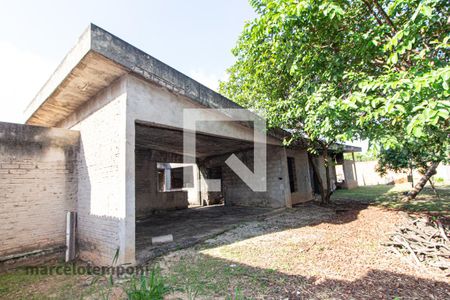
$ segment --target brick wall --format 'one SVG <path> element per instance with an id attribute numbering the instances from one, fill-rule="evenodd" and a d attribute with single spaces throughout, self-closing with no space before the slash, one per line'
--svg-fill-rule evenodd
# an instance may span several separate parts
<path id="1" fill-rule="evenodd" d="M 16 255 L 32 251 L 65 246 L 65 224 L 66 212 L 75 208 L 77 193 L 77 175 L 75 165 L 76 156 L 79 140 L 79 133 L 71 130 L 47 128 L 27 125 L 0 123 L 0 257 Z"/>

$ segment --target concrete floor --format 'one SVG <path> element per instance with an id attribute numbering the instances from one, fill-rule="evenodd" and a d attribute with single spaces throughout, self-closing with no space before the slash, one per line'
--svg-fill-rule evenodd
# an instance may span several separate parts
<path id="1" fill-rule="evenodd" d="M 193 245 L 225 231 L 240 223 L 260 219 L 275 211 L 274 209 L 266 208 L 244 207 L 231 207 L 220 205 L 214 206 L 192 208 L 181 210 L 169 211 L 153 215 L 145 219 L 136 222 L 136 258 L 138 263 L 141 264 L 170 251 L 177 249 L 189 247 Z M 162 244 L 152 245 L 152 237 L 163 236 L 163 235 L 173 234 L 173 242 Z"/>

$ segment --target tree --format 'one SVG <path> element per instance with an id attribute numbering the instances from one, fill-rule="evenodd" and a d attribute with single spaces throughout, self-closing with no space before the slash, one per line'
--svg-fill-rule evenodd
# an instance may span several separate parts
<path id="1" fill-rule="evenodd" d="M 412 176 L 413 170 L 417 170 L 423 177 L 414 185 L 413 181 L 412 184 L 413 188 L 403 200 L 408 201 L 414 198 L 423 188 L 428 181 L 437 196 L 438 194 L 431 179 L 431 176 L 435 175 L 437 171 L 436 169 L 439 164 L 439 160 L 435 160 L 438 154 L 425 152 L 427 148 L 425 145 L 419 145 L 416 143 L 411 143 L 406 141 L 402 143 L 402 148 L 388 149 L 380 149 L 377 155 L 378 163 L 377 170 L 381 175 L 385 175 L 389 169 L 395 172 L 404 172 L 409 171 Z M 429 167 L 433 165 L 433 169 Z M 411 193 L 415 193 L 414 197 Z"/>
<path id="2" fill-rule="evenodd" d="M 309 150 L 319 149 L 326 166 L 330 166 L 327 154 L 331 145 L 359 138 L 368 139 L 374 144 L 385 149 L 400 149 L 406 137 L 412 142 L 425 147 L 428 153 L 434 153 L 436 161 L 449 160 L 449 80 L 450 76 L 449 57 L 449 25 L 447 21 L 450 6 L 443 0 L 394 0 L 388 1 L 366 0 L 360 1 L 328 0 L 251 0 L 259 17 L 246 25 L 233 52 L 238 61 L 229 69 L 230 76 L 228 81 L 221 84 L 221 91 L 239 103 L 256 111 L 265 112 L 269 126 L 286 128 L 294 136 L 288 142 L 307 137 L 310 142 Z M 330 186 L 327 178 L 327 189 L 322 201 L 329 202 Z"/>

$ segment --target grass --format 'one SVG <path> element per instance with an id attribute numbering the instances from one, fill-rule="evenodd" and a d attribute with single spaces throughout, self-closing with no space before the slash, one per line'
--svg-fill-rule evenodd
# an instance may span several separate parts
<path id="1" fill-rule="evenodd" d="M 95 291 L 95 287 L 85 284 L 87 276 L 58 275 L 28 274 L 24 268 L 19 268 L 7 272 L 0 275 L 0 299 L 31 299 L 35 300 L 46 299 L 79 299 L 87 296 L 91 294 Z"/>
<path id="2" fill-rule="evenodd" d="M 167 294 L 179 293 L 181 299 L 196 299 L 200 296 L 220 296 L 225 299 L 245 299 L 241 294 L 241 286 L 250 286 L 256 289 L 261 290 L 265 288 L 264 281 L 259 277 L 266 278 L 265 274 L 271 274 L 271 271 L 257 273 L 251 269 L 236 265 L 231 265 L 225 261 L 205 256 L 201 256 L 194 262 L 187 258 L 183 258 L 163 275 L 158 266 L 152 268 L 148 275 L 137 274 L 126 280 L 119 281 L 110 279 L 106 276 L 82 275 L 31 274 L 27 273 L 25 268 L 19 268 L 0 274 L 0 299 L 30 299 L 34 300 L 53 299 L 128 299 L 132 300 L 149 299 L 163 299 Z"/>
<path id="3" fill-rule="evenodd" d="M 182 299 L 195 299 L 199 296 L 215 298 L 236 299 L 245 299 L 241 294 L 242 289 L 251 290 L 256 290 L 262 292 L 267 288 L 267 281 L 274 282 L 280 281 L 273 270 L 257 269 L 237 264 L 230 263 L 229 261 L 199 254 L 194 257 L 183 257 L 166 271 L 167 275 L 167 283 L 183 295 Z"/>
<path id="4" fill-rule="evenodd" d="M 168 273 L 168 283 L 179 291 L 186 294 L 186 298 L 193 299 L 198 295 L 225 295 L 235 290 L 239 290 L 240 284 L 249 279 L 253 286 L 258 289 L 264 289 L 264 282 L 258 280 L 259 276 L 252 269 L 232 264 L 229 262 L 205 256 L 199 256 L 194 261 L 188 258 L 182 259 L 171 268 Z"/>
<path id="5" fill-rule="evenodd" d="M 149 299 L 156 300 L 160 300 L 164 299 L 164 296 L 170 293 L 171 289 L 165 282 L 165 278 L 161 274 L 160 270 L 161 269 L 154 267 L 148 275 L 143 274 L 132 276 L 130 280 L 125 288 L 125 292 L 129 300 L 144 300 Z"/>
<path id="6" fill-rule="evenodd" d="M 435 195 L 433 190 L 427 185 L 416 198 L 408 203 L 404 203 L 400 201 L 404 195 L 410 188 L 410 184 L 403 184 L 401 185 L 386 185 L 364 186 L 349 190 L 337 190 L 333 195 L 333 199 L 341 201 L 348 200 L 381 205 L 389 208 L 398 209 L 416 212 L 441 212 L 447 215 L 450 210 L 450 185 L 440 185 L 436 187 L 439 197 Z"/>

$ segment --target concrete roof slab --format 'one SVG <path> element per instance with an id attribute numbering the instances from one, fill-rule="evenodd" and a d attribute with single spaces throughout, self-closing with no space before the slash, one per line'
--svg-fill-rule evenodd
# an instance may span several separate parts
<path id="1" fill-rule="evenodd" d="M 239 105 L 185 75 L 92 23 L 79 39 L 77 44 L 66 56 L 47 82 L 28 106 L 25 111 L 27 124 L 47 126 L 55 126 L 101 90 L 126 73 L 131 72 L 160 85 L 178 94 L 185 96 L 202 105 L 209 108 L 241 108 Z"/>

